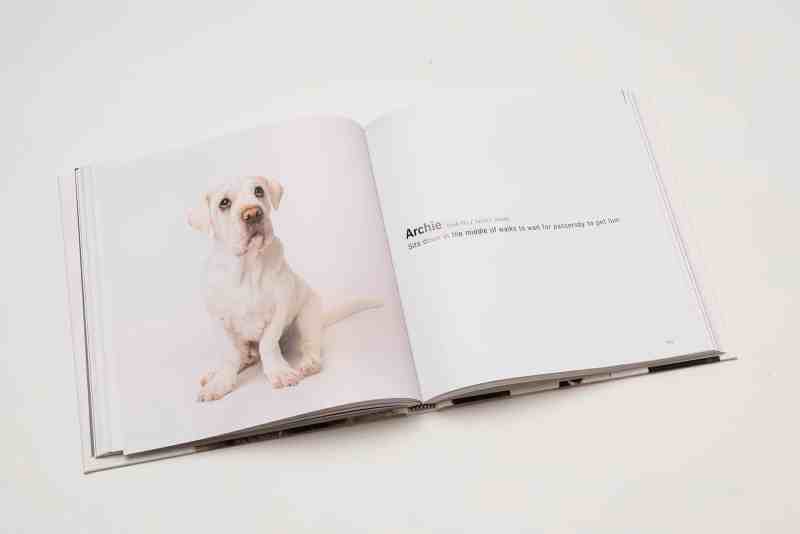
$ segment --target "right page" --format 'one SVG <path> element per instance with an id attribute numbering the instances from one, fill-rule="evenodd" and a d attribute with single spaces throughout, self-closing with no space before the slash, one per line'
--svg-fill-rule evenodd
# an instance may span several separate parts
<path id="1" fill-rule="evenodd" d="M 619 91 L 599 96 L 462 95 L 386 115 L 367 127 L 371 158 L 422 393 L 426 399 L 434 399 L 454 390 L 489 382 L 626 365 L 718 350 L 655 169 L 630 101 Z"/>

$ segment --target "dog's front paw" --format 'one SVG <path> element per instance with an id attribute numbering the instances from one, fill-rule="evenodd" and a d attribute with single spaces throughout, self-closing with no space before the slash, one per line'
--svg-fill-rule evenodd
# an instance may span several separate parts
<path id="1" fill-rule="evenodd" d="M 292 368 L 287 365 L 282 365 L 266 370 L 266 374 L 268 379 L 274 388 L 277 389 L 289 386 L 293 386 L 300 382 L 303 377 L 301 373 Z"/>
<path id="2" fill-rule="evenodd" d="M 211 401 L 220 399 L 233 390 L 236 383 L 236 373 L 233 373 L 226 369 L 220 369 L 220 370 L 209 372 L 201 379 L 201 389 L 197 398 L 198 401 Z"/>
<path id="3" fill-rule="evenodd" d="M 306 377 L 319 373 L 321 369 L 321 359 L 319 354 L 306 353 L 301 359 L 298 366 L 302 375 Z"/>

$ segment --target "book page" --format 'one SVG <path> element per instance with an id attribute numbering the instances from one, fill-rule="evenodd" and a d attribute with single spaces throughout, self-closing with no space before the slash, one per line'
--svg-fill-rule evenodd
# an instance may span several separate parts
<path id="1" fill-rule="evenodd" d="M 420 394 L 374 185 L 364 133 L 359 125 L 344 118 L 304 118 L 222 137 L 194 147 L 123 164 L 94 166 L 86 175 L 93 190 L 98 241 L 106 349 L 117 361 L 125 453 L 133 453 L 211 437 L 338 406 L 394 399 L 418 399 Z M 242 371 L 229 384 L 230 361 L 241 362 Z M 316 342 L 320 351 L 321 362 L 313 360 Z"/>
<path id="2" fill-rule="evenodd" d="M 715 346 L 672 227 L 659 186 L 633 116 L 621 93 L 609 93 L 606 97 L 512 96 L 484 99 L 457 97 L 387 115 L 367 127 L 372 163 L 423 396 L 428 400 L 456 389 L 497 380 L 607 367 L 712 350 Z"/>

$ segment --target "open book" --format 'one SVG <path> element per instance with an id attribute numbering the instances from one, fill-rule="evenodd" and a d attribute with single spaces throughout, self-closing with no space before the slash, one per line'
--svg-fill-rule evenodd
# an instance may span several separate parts
<path id="1" fill-rule="evenodd" d="M 308 117 L 216 138 L 196 146 L 126 163 L 81 167 L 60 180 L 67 269 L 86 472 L 338 423 L 433 410 L 479 399 L 527 393 L 721 359 L 721 351 L 632 93 L 554 100 L 514 94 L 482 101 L 460 96 L 390 113 L 365 126 L 343 117 Z"/>

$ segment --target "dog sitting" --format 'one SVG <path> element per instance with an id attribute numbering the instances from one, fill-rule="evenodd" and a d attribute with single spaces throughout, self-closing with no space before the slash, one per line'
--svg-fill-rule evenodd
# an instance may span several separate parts
<path id="1" fill-rule="evenodd" d="M 321 299 L 298 274 L 292 271 L 285 258 L 283 243 L 275 236 L 270 210 L 278 210 L 285 190 L 277 180 L 260 177 L 230 179 L 204 195 L 199 206 L 189 211 L 188 222 L 192 228 L 208 233 L 213 244 L 208 266 L 207 308 L 211 316 L 219 322 L 235 348 L 224 356 L 219 367 L 202 377 L 198 401 L 219 400 L 235 388 L 239 372 L 261 359 L 265 375 L 274 388 L 296 385 L 302 378 L 319 372 L 321 368 L 321 340 L 324 327 L 364 310 L 381 306 L 380 302 L 369 299 L 355 300 L 324 314 Z M 301 358 L 296 370 L 287 362 L 282 353 L 280 343 L 283 336 L 298 339 Z"/>

